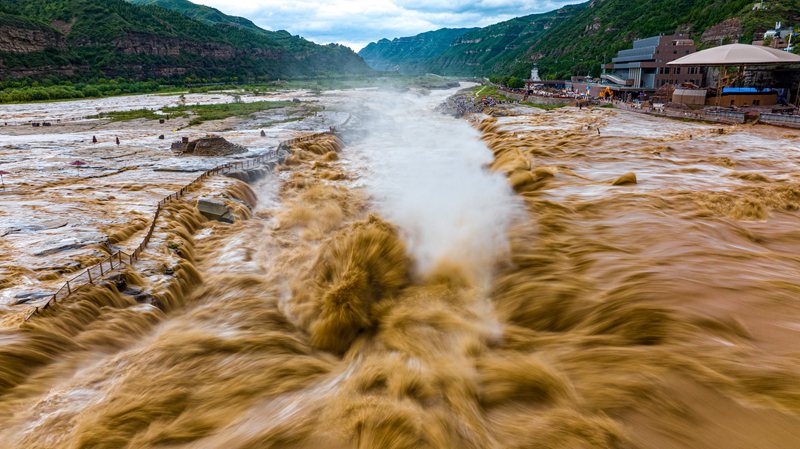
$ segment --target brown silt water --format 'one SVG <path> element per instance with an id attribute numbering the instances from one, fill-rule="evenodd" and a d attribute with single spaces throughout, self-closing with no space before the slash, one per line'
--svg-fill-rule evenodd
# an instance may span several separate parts
<path id="1" fill-rule="evenodd" d="M 342 94 L 335 107 L 354 113 L 346 132 L 299 144 L 273 175 L 251 185 L 226 178 L 203 187 L 222 194 L 238 219 L 232 225 L 208 220 L 195 208 L 196 195 L 167 206 L 144 261 L 117 283 L 89 287 L 26 322 L 7 312 L 0 338 L 0 448 L 364 448 L 537 448 L 568 449 L 623 448 L 800 448 L 800 260 L 800 157 L 800 132 L 760 126 L 721 127 L 655 118 L 624 111 L 567 107 L 550 112 L 516 106 L 461 120 L 438 114 L 434 108 L 455 91 L 405 94 L 356 91 Z M 116 237 L 121 242 L 148 225 L 140 219 Z"/>

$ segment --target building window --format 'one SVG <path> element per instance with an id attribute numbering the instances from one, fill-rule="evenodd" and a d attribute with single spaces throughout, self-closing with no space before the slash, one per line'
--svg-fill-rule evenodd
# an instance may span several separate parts
<path id="1" fill-rule="evenodd" d="M 681 69 L 682 68 L 678 67 L 676 68 L 675 69 L 675 73 L 676 75 L 681 73 Z"/>

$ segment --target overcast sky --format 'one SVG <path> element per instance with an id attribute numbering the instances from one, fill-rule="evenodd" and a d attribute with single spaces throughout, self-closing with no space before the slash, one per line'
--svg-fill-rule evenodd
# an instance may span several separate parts
<path id="1" fill-rule="evenodd" d="M 273 30 L 283 29 L 321 44 L 335 42 L 350 46 L 357 51 L 368 43 L 385 37 L 390 39 L 446 27 L 450 28 L 484 26 L 527 14 L 546 12 L 567 4 L 579 3 L 586 0 L 191 0 L 197 3 L 212 6 L 228 14 L 247 17 L 263 28 Z"/>

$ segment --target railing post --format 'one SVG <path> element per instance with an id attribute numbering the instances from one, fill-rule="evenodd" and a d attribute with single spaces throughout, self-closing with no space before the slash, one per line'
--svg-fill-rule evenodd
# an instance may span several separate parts
<path id="1" fill-rule="evenodd" d="M 67 282 L 66 280 L 67 291 L 68 289 L 68 294 L 71 294 L 71 289 L 69 280 Z M 55 298 L 55 295 L 54 296 Z"/>
<path id="2" fill-rule="evenodd" d="M 91 266 L 88 270 L 87 268 L 87 273 L 90 285 L 91 284 L 93 284 L 93 282 L 91 274 Z"/>

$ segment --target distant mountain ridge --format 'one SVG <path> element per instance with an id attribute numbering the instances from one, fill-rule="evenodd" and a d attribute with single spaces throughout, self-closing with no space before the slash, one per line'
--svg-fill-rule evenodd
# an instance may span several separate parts
<path id="1" fill-rule="evenodd" d="M 370 69 L 351 49 L 340 45 L 319 45 L 283 31 L 274 32 L 261 29 L 249 20 L 226 15 L 212 8 L 196 5 L 185 0 L 135 0 L 131 2 L 120 0 L 0 0 L 0 78 L 43 77 L 58 78 L 117 77 L 128 79 L 182 79 L 195 82 L 202 81 L 290 78 L 294 77 L 369 73 Z"/>
<path id="2" fill-rule="evenodd" d="M 392 40 L 385 39 L 369 44 L 358 53 L 371 68 L 382 71 L 415 71 L 416 66 L 430 58 L 437 56 L 447 50 L 451 42 L 469 32 L 477 30 L 479 28 L 467 28 L 453 29 L 445 28 L 439 30 L 422 33 L 417 36 L 396 38 Z"/>
<path id="3" fill-rule="evenodd" d="M 727 40 L 749 42 L 755 32 L 772 28 L 777 20 L 788 24 L 800 25 L 800 0 L 785 0 L 764 2 L 765 8 L 753 8 L 755 2 L 751 0 L 592 0 L 581 4 L 566 6 L 548 13 L 529 15 L 470 31 L 454 38 L 443 34 L 428 34 L 440 37 L 441 41 L 435 44 L 425 43 L 426 47 L 443 49 L 440 53 L 421 60 L 401 61 L 395 69 L 406 72 L 430 72 L 446 75 L 485 76 L 497 74 L 527 77 L 533 63 L 539 64 L 541 75 L 552 78 L 562 78 L 577 74 L 599 75 L 601 64 L 608 61 L 619 49 L 630 48 L 632 40 L 660 34 L 688 33 L 700 42 L 706 30 L 714 29 L 715 33 L 706 33 L 705 37 L 714 36 L 703 45 L 716 45 Z M 372 44 L 370 59 L 379 61 L 386 58 L 383 52 L 393 52 L 392 46 Z M 416 36 L 410 36 L 404 42 L 417 42 Z M 414 54 L 415 48 L 405 48 L 405 52 Z"/>

